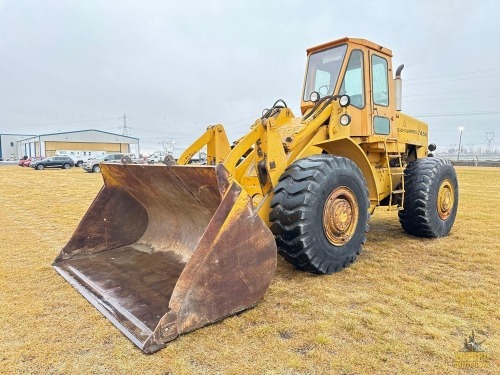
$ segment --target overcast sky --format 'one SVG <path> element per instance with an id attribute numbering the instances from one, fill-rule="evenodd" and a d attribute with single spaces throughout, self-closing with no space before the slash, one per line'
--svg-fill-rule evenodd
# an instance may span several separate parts
<path id="1" fill-rule="evenodd" d="M 416 116 L 429 123 L 431 140 L 441 146 L 458 144 L 459 127 L 464 126 L 463 141 L 464 145 L 486 146 L 486 132 L 494 132 L 494 146 L 500 149 L 500 2 L 493 0 L 403 1 L 259 1 L 169 1 L 81 0 L 77 1 L 21 0 L 0 0 L 0 133 L 40 134 L 61 131 L 92 129 L 121 133 L 122 115 L 127 114 L 130 134 L 141 139 L 141 151 L 161 149 L 159 142 L 173 139 L 181 149 L 200 135 L 209 124 L 223 123 L 231 138 L 243 135 L 264 108 L 280 98 L 284 99 L 298 116 L 306 58 L 305 48 L 346 36 L 369 39 L 392 50 L 394 68 L 404 62 L 403 112 Z"/>

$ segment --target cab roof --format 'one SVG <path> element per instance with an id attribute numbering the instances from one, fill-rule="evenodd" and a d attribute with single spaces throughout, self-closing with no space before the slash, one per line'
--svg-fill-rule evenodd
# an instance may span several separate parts
<path id="1" fill-rule="evenodd" d="M 345 43 L 356 44 L 375 50 L 388 56 L 392 58 L 392 51 L 389 49 L 372 42 L 365 39 L 353 38 L 344 37 L 344 38 L 339 39 L 319 45 L 306 49 L 308 56 L 312 53 Z"/>

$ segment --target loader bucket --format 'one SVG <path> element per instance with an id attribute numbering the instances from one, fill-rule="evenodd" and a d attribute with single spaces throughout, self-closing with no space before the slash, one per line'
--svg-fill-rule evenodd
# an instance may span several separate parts
<path id="1" fill-rule="evenodd" d="M 103 164 L 101 170 L 105 184 L 67 244 L 53 263 L 53 267 L 88 300 L 144 352 L 151 353 L 161 348 L 180 334 L 196 329 L 253 306 L 260 300 L 266 291 L 276 268 L 276 245 L 272 233 L 255 212 L 248 194 L 235 182 L 229 183 L 227 170 L 222 166 L 179 166 Z"/>

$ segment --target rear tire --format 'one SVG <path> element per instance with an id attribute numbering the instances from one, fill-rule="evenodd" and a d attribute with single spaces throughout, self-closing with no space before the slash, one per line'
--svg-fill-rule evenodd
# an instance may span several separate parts
<path id="1" fill-rule="evenodd" d="M 83 163 L 83 161 L 78 161 L 75 166 L 78 167 L 82 167 Z"/>
<path id="2" fill-rule="evenodd" d="M 405 189 L 404 210 L 399 212 L 399 219 L 402 227 L 406 233 L 420 237 L 443 237 L 448 235 L 454 223 L 457 213 L 459 192 L 457 178 L 454 168 L 449 161 L 433 157 L 416 160 L 408 164 L 405 170 Z"/>
<path id="3" fill-rule="evenodd" d="M 70 164 L 66 163 L 64 164 L 63 165 L 63 169 L 70 169 L 71 168 Z"/>
<path id="4" fill-rule="evenodd" d="M 300 269 L 316 273 L 329 274 L 341 270 L 351 264 L 361 252 L 368 226 L 369 214 L 369 203 L 366 182 L 359 168 L 349 159 L 328 155 L 314 155 L 296 161 L 287 168 L 274 190 L 270 213 L 271 229 L 275 236 L 279 252 L 286 260 Z"/>

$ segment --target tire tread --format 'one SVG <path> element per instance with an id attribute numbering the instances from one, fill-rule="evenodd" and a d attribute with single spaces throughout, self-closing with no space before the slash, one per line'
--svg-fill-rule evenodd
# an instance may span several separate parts
<path id="1" fill-rule="evenodd" d="M 341 270 L 353 263 L 362 250 L 362 245 L 365 241 L 368 228 L 369 213 L 367 213 L 367 221 L 361 242 L 357 249 L 334 263 L 326 259 L 314 248 L 317 246 L 311 233 L 311 218 L 314 214 L 313 205 L 324 181 L 336 170 L 351 170 L 362 178 L 364 192 L 363 197 L 366 207 L 370 206 L 366 183 L 360 170 L 351 160 L 327 154 L 320 154 L 307 157 L 296 161 L 290 165 L 279 179 L 279 182 L 274 191 L 274 196 L 272 200 L 270 213 L 271 229 L 275 236 L 279 252 L 286 260 L 294 265 L 299 269 L 315 273 L 323 273 L 330 274 Z"/>
<path id="2" fill-rule="evenodd" d="M 409 163 L 405 170 L 405 195 L 404 210 L 398 212 L 400 223 L 406 233 L 420 237 L 442 237 L 448 234 L 454 221 L 458 202 L 458 187 L 455 172 L 451 163 L 447 160 L 436 158 L 422 158 Z M 450 175 L 456 192 L 454 211 L 450 217 L 451 222 L 439 222 L 433 214 L 434 204 L 433 198 L 437 191 L 441 182 L 441 177 L 444 173 Z"/>

